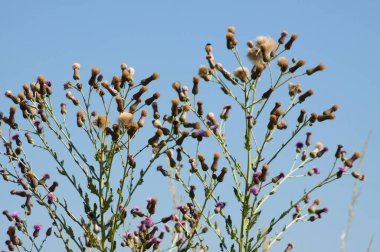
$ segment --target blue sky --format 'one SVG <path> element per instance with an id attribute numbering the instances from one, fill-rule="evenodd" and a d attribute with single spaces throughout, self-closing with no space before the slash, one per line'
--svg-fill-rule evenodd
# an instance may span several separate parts
<path id="1" fill-rule="evenodd" d="M 71 63 L 80 62 L 83 70 L 88 72 L 92 66 L 98 66 L 107 77 L 119 72 L 119 65 L 124 62 L 134 67 L 138 77 L 143 78 L 158 70 L 161 75 L 160 84 L 157 88 L 168 98 L 174 94 L 170 87 L 171 83 L 178 80 L 189 84 L 199 65 L 204 64 L 204 45 L 208 42 L 213 43 L 215 52 L 224 64 L 233 66 L 231 57 L 225 48 L 224 38 L 227 27 L 231 25 L 236 26 L 240 52 L 245 53 L 245 42 L 259 35 L 269 35 L 276 38 L 283 30 L 298 33 L 299 37 L 294 47 L 294 57 L 305 58 L 310 65 L 326 63 L 328 70 L 304 82 L 316 91 L 316 95 L 309 105 L 313 109 L 322 109 L 336 103 L 342 106 L 335 121 L 316 128 L 317 134 L 332 146 L 341 142 L 349 151 L 360 150 L 369 131 L 373 132 L 363 167 L 368 181 L 360 185 L 361 192 L 352 229 L 349 238 L 347 251 L 364 251 L 371 236 L 375 235 L 373 251 L 380 251 L 380 240 L 378 230 L 380 224 L 379 181 L 378 157 L 380 153 L 378 102 L 380 91 L 378 80 L 380 34 L 379 1 L 340 1 L 306 1 L 298 0 L 276 1 L 138 1 L 134 2 L 120 1 L 3 1 L 0 6 L 0 86 L 2 90 L 19 88 L 24 82 L 32 82 L 40 72 L 58 86 L 71 78 Z M 307 223 L 294 228 L 285 239 L 291 239 L 296 245 L 295 251 L 338 251 L 340 243 L 339 238 L 347 219 L 347 208 L 351 199 L 353 180 L 347 178 L 346 182 L 336 184 L 321 192 L 331 212 L 316 226 Z M 1 96 L 0 103 L 2 108 L 9 103 Z M 3 230 L 0 236 L 2 243 L 6 235 Z M 0 181 L 0 189 L 5 184 Z"/>

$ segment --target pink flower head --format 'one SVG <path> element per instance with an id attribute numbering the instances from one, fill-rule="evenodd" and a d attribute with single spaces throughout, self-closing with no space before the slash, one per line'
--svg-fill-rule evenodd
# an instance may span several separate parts
<path id="1" fill-rule="evenodd" d="M 257 196 L 259 193 L 259 189 L 257 185 L 253 185 L 249 190 L 249 192 L 253 194 L 255 196 Z"/>
<path id="2" fill-rule="evenodd" d="M 153 226 L 154 222 L 153 221 L 150 217 L 146 217 L 146 219 L 142 221 L 142 224 L 147 228 L 151 228 L 149 227 Z"/>
<path id="3" fill-rule="evenodd" d="M 311 170 L 313 170 L 315 174 L 320 174 L 320 169 L 317 167 L 315 167 Z"/>
<path id="4" fill-rule="evenodd" d="M 39 231 L 42 230 L 42 225 L 36 224 L 35 226 L 34 224 L 34 229 L 35 231 Z"/>

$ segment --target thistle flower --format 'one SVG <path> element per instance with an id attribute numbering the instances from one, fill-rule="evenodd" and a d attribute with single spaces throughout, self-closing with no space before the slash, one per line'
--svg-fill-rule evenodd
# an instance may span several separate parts
<path id="1" fill-rule="evenodd" d="M 277 48 L 277 43 L 271 37 L 267 36 L 257 36 L 255 40 L 255 44 L 252 43 L 252 47 L 248 50 L 247 57 L 255 64 L 257 64 L 269 61 L 271 53 L 275 52 Z"/>
<path id="2" fill-rule="evenodd" d="M 118 118 L 118 122 L 122 127 L 126 129 L 130 128 L 133 122 L 133 114 L 132 114 L 128 112 L 124 112 L 120 114 Z"/>
<path id="3" fill-rule="evenodd" d="M 281 34 L 280 38 L 278 40 L 279 45 L 280 44 L 284 44 L 286 38 L 288 34 L 286 31 L 283 31 Z"/>
<path id="4" fill-rule="evenodd" d="M 93 124 L 102 130 L 106 130 L 104 129 L 109 126 L 110 120 L 104 115 L 98 115 L 96 119 L 93 122 Z"/>
<path id="5" fill-rule="evenodd" d="M 305 61 L 301 59 L 300 61 L 299 59 L 298 63 L 297 61 L 295 65 L 289 68 L 289 72 L 292 73 L 293 73 L 298 70 L 298 69 L 306 64 L 306 63 Z"/>
<path id="6" fill-rule="evenodd" d="M 62 103 L 60 104 L 61 112 L 62 115 L 66 115 L 67 113 L 67 104 L 66 103 Z"/>
<path id="7" fill-rule="evenodd" d="M 206 81 L 210 81 L 212 77 L 211 72 L 211 70 L 206 67 L 207 66 L 202 65 L 199 67 L 198 74 L 199 76 Z"/>
<path id="8" fill-rule="evenodd" d="M 310 90 L 307 91 L 303 94 L 299 96 L 299 102 L 301 103 L 305 101 L 306 99 L 307 98 L 313 95 L 314 93 L 314 91 L 310 89 Z"/>
<path id="9" fill-rule="evenodd" d="M 284 251 L 285 252 L 290 252 L 294 247 L 293 243 L 289 243 Z"/>
<path id="10" fill-rule="evenodd" d="M 197 101 L 197 114 L 202 116 L 203 114 L 203 102 L 201 101 Z"/>
<path id="11" fill-rule="evenodd" d="M 257 185 L 252 185 L 254 186 L 250 187 L 249 192 L 250 193 L 254 195 L 255 196 L 257 196 L 259 193 L 259 189 Z"/>
<path id="12" fill-rule="evenodd" d="M 196 188 L 193 184 L 192 186 L 191 184 L 189 192 L 189 197 L 192 199 L 196 198 L 195 197 L 195 192 Z"/>
<path id="13" fill-rule="evenodd" d="M 357 151 L 351 156 L 352 157 L 344 162 L 345 166 L 350 167 L 348 168 L 352 168 L 353 164 L 356 160 L 360 158 L 360 152 Z"/>
<path id="14" fill-rule="evenodd" d="M 286 50 L 290 50 L 294 42 L 298 37 L 298 35 L 296 34 L 292 34 L 290 38 L 287 43 L 286 43 L 284 47 L 285 47 Z"/>
<path id="15" fill-rule="evenodd" d="M 121 89 L 123 85 L 122 82 L 121 78 L 118 75 L 114 75 L 112 79 L 111 83 L 113 87 L 116 91 L 120 92 Z"/>
<path id="16" fill-rule="evenodd" d="M 193 76 L 193 83 L 192 94 L 197 95 L 199 92 L 199 86 L 200 78 L 199 76 L 195 76 L 194 78 Z"/>
<path id="17" fill-rule="evenodd" d="M 268 130 L 273 130 L 276 126 L 278 121 L 278 117 L 275 115 L 271 115 L 269 121 L 268 125 L 267 126 Z"/>
<path id="18" fill-rule="evenodd" d="M 79 63 L 75 63 L 72 65 L 73 71 L 74 69 L 73 79 L 76 80 L 80 80 L 80 70 L 79 72 L 80 68 L 80 64 Z"/>
<path id="19" fill-rule="evenodd" d="M 322 143 L 318 142 L 315 147 L 313 151 L 310 152 L 310 157 L 315 158 L 317 157 L 318 152 L 322 150 L 324 147 Z"/>
<path id="20" fill-rule="evenodd" d="M 137 123 L 138 123 L 139 127 L 143 127 L 145 123 L 145 118 L 146 118 L 148 114 L 148 110 L 144 109 L 141 111 L 141 115 L 140 118 Z"/>
<path id="21" fill-rule="evenodd" d="M 79 127 L 83 127 L 84 125 L 84 121 L 85 123 L 86 119 L 84 111 L 81 110 L 77 112 L 77 126 Z"/>
<path id="22" fill-rule="evenodd" d="M 316 209 L 316 208 L 320 203 L 320 199 L 316 198 L 318 199 L 315 199 L 313 203 L 308 209 L 308 213 L 311 214 L 315 213 Z"/>
<path id="23" fill-rule="evenodd" d="M 48 204 L 51 204 L 57 200 L 56 195 L 55 197 L 54 193 L 50 192 L 47 194 Z"/>
<path id="24" fill-rule="evenodd" d="M 147 78 L 142 80 L 141 83 L 141 85 L 145 86 L 147 85 L 154 80 L 160 79 L 158 78 L 160 77 L 159 73 L 155 72 L 154 72 L 151 76 Z"/>
<path id="25" fill-rule="evenodd" d="M 284 57 L 280 57 L 278 60 L 278 63 L 277 63 L 280 68 L 280 69 L 282 73 L 286 72 L 289 66 L 288 60 Z"/>
<path id="26" fill-rule="evenodd" d="M 296 84 L 290 83 L 288 84 L 289 96 L 291 96 L 292 97 L 302 92 L 302 88 L 300 84 Z"/>
<path id="27" fill-rule="evenodd" d="M 353 177 L 361 181 L 365 181 L 366 177 L 366 176 L 359 173 L 360 172 L 353 171 L 351 174 Z"/>
<path id="28" fill-rule="evenodd" d="M 320 174 L 320 171 L 318 167 L 314 167 L 313 169 L 309 170 L 307 174 L 310 176 L 314 175 L 315 174 Z"/>
<path id="29" fill-rule="evenodd" d="M 37 224 L 33 226 L 34 228 L 33 237 L 36 238 L 38 237 L 41 230 L 42 230 L 42 226 L 38 224 Z"/>
<path id="30" fill-rule="evenodd" d="M 217 180 L 219 183 L 223 182 L 225 174 L 227 174 L 228 170 L 226 167 L 223 167 L 220 174 L 218 175 Z"/>
<path id="31" fill-rule="evenodd" d="M 311 68 L 306 70 L 306 74 L 309 75 L 311 75 L 315 73 L 315 72 L 322 71 L 326 69 L 326 66 L 324 64 L 320 64 L 316 66 L 317 67 Z"/>
<path id="32" fill-rule="evenodd" d="M 229 116 L 229 113 L 231 109 L 231 105 L 225 105 L 221 114 L 220 113 L 220 118 L 224 120 L 227 120 Z"/>
<path id="33" fill-rule="evenodd" d="M 338 145 L 337 148 L 336 153 L 335 151 L 335 156 L 338 160 L 341 156 L 341 154 L 343 146 L 342 145 Z"/>
<path id="34" fill-rule="evenodd" d="M 149 197 L 147 200 L 147 207 L 146 207 L 149 213 L 149 214 L 153 215 L 155 212 L 155 208 L 158 200 L 156 199 L 158 198 L 153 197 Z"/>
<path id="35" fill-rule="evenodd" d="M 88 82 L 88 83 L 90 86 L 94 86 L 94 83 L 95 85 L 97 75 L 100 74 L 100 69 L 96 67 L 93 67 L 91 70 L 91 76 Z"/>
<path id="36" fill-rule="evenodd" d="M 285 177 L 285 174 L 281 172 L 280 174 L 272 178 L 272 183 L 276 183 L 281 180 L 281 179 Z"/>
<path id="37" fill-rule="evenodd" d="M 143 226 L 144 226 L 149 229 L 149 228 L 153 226 L 154 223 L 152 219 L 151 220 L 151 216 L 150 218 L 149 216 L 145 218 L 142 222 Z"/>
<path id="38" fill-rule="evenodd" d="M 217 152 L 215 154 L 214 152 L 213 161 L 213 162 L 211 166 L 211 170 L 214 172 L 216 172 L 218 168 L 218 162 L 220 158 L 221 154 Z"/>
<path id="39" fill-rule="evenodd" d="M 158 92 L 156 92 L 152 95 L 153 96 L 145 100 L 145 104 L 149 106 L 150 105 L 156 100 L 160 97 L 160 93 Z"/>
<path id="40" fill-rule="evenodd" d="M 234 76 L 239 79 L 243 82 L 246 82 L 248 80 L 249 74 L 249 69 L 245 67 L 239 67 L 234 70 Z"/>
<path id="41" fill-rule="evenodd" d="M 226 35 L 226 44 L 228 49 L 230 50 L 234 48 L 235 46 L 236 48 L 237 42 L 235 34 L 235 27 L 231 26 L 228 29 L 228 31 Z"/>
<path id="42" fill-rule="evenodd" d="M 300 153 L 302 149 L 304 146 L 305 145 L 301 142 L 297 142 L 296 147 L 296 152 L 299 153 Z"/>
<path id="43" fill-rule="evenodd" d="M 251 77 L 254 81 L 255 80 L 260 77 L 262 72 L 263 72 L 266 67 L 264 64 L 259 63 L 255 65 L 254 66 L 251 71 Z"/>
<path id="44" fill-rule="evenodd" d="M 225 202 L 218 201 L 215 206 L 214 212 L 217 213 L 219 213 L 225 208 L 226 204 Z"/>
<path id="45" fill-rule="evenodd" d="M 300 112 L 300 114 L 297 119 L 297 122 L 301 124 L 302 122 L 303 124 L 306 112 L 304 109 L 301 109 Z"/>
<path id="46" fill-rule="evenodd" d="M 59 183 L 56 181 L 54 181 L 52 185 L 48 188 L 49 192 L 54 192 L 57 187 L 58 187 Z"/>

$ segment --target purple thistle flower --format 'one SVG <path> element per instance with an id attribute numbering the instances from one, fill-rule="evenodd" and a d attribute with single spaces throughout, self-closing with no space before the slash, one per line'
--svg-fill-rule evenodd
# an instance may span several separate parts
<path id="1" fill-rule="evenodd" d="M 313 170 L 315 174 L 320 174 L 320 169 L 318 167 L 314 167 Z"/>
<path id="2" fill-rule="evenodd" d="M 249 192 L 253 194 L 255 196 L 257 196 L 259 193 L 259 189 L 257 185 L 253 185 L 249 190 Z"/>
<path id="3" fill-rule="evenodd" d="M 14 211 L 11 215 L 12 218 L 15 219 L 19 219 L 19 217 L 20 217 L 18 212 L 16 211 Z"/>
<path id="4" fill-rule="evenodd" d="M 35 231 L 39 231 L 42 230 L 42 225 L 36 224 L 35 226 L 34 224 L 34 229 Z"/>
<path id="5" fill-rule="evenodd" d="M 14 134 L 16 135 L 13 135 L 11 139 L 14 140 L 19 140 L 19 134 Z"/>
<path id="6" fill-rule="evenodd" d="M 56 195 L 55 197 L 54 193 L 50 192 L 50 194 L 49 192 L 47 196 L 48 200 L 48 203 L 51 204 L 55 201 L 56 201 Z"/>
<path id="7" fill-rule="evenodd" d="M 153 226 L 154 222 L 153 221 L 150 217 L 146 217 L 145 221 L 144 219 L 142 223 L 146 228 L 151 228 L 149 227 Z"/>
<path id="8" fill-rule="evenodd" d="M 224 202 L 220 202 L 220 201 L 216 203 L 215 207 L 220 207 L 218 208 L 223 209 L 226 205 L 226 203 Z"/>
<path id="9" fill-rule="evenodd" d="M 305 145 L 301 142 L 297 142 L 296 144 L 296 148 L 302 149 L 304 146 Z"/>
<path id="10" fill-rule="evenodd" d="M 347 166 L 340 166 L 338 167 L 341 172 L 345 172 L 350 168 Z"/>

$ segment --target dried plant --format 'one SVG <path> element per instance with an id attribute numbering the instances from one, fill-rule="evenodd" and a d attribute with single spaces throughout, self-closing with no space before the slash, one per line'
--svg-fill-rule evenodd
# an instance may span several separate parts
<path id="1" fill-rule="evenodd" d="M 46 241 L 50 236 L 59 238 L 67 251 L 115 251 L 127 246 L 131 251 L 207 251 L 218 241 L 221 251 L 242 252 L 268 251 L 283 235 L 285 231 L 296 223 L 318 221 L 329 211 L 313 193 L 318 189 L 348 174 L 361 181 L 366 177 L 357 171 L 349 172 L 360 155 L 358 151 L 348 156 L 340 144 L 335 151 L 330 169 L 321 169 L 313 164 L 327 155 L 328 148 L 321 143 L 313 143 L 311 129 L 314 124 L 334 119 L 339 106 L 334 105 L 319 113 L 310 113 L 298 107 L 315 94 L 312 89 L 304 91 L 302 85 L 291 83 L 299 78 L 310 76 L 326 69 L 323 64 L 303 70 L 306 61 L 286 58 L 298 36 L 294 33 L 288 39 L 285 31 L 277 41 L 267 36 L 260 36 L 248 43 L 247 57 L 251 63 L 246 66 L 238 52 L 235 28 L 229 27 L 226 37 L 226 45 L 236 58 L 237 68 L 231 72 L 215 60 L 211 43 L 205 46 L 207 64 L 200 67 L 191 89 L 175 81 L 172 86 L 177 94 L 171 101 L 171 108 L 163 114 L 158 107 L 159 92 L 148 95 L 150 87 L 159 79 L 159 73 L 154 73 L 147 78 L 135 83 L 134 69 L 122 63 L 120 75 L 115 75 L 109 83 L 96 67 L 92 68 L 88 83 L 82 83 L 80 64 L 73 64 L 73 81 L 65 82 L 67 104 L 53 96 L 54 84 L 41 75 L 30 85 L 24 83 L 22 92 L 15 94 L 8 90 L 4 95 L 14 103 L 8 112 L 1 114 L 2 139 L 4 146 L 0 172 L 5 182 L 12 186 L 11 194 L 17 201 L 22 198 L 23 215 L 5 208 L 3 214 L 9 221 L 6 244 L 9 250 L 42 251 Z M 144 180 L 149 172 L 167 178 L 170 185 L 174 208 L 159 206 L 157 197 L 148 197 L 145 209 L 133 207 L 131 203 L 140 187 L 153 194 Z M 288 180 L 292 181 L 307 181 L 305 190 L 277 215 L 267 220 L 262 210 Z M 208 104 L 214 102 L 208 93 L 205 105 L 200 99 L 204 81 L 222 89 L 221 98 L 232 103 L 220 107 L 221 113 L 206 112 Z M 45 211 L 51 224 L 41 236 L 42 224 L 31 222 L 34 211 Z M 49 167 L 55 162 L 57 173 L 32 165 L 32 160 L 43 154 L 51 156 L 46 161 Z M 274 163 L 282 152 L 295 154 L 289 169 Z M 270 101 L 278 92 L 289 101 L 286 105 Z M 85 211 L 79 211 L 71 204 L 77 199 Z M 226 202 L 226 191 L 235 195 L 234 201 Z M 283 249 L 288 252 L 293 249 L 293 242 Z M 243 143 L 237 137 L 227 138 L 231 134 L 242 137 Z M 72 187 L 73 196 L 63 185 Z M 313 185 L 316 176 L 323 177 Z M 229 146 L 242 146 L 241 150 Z M 264 127 L 264 135 L 259 134 Z"/>

